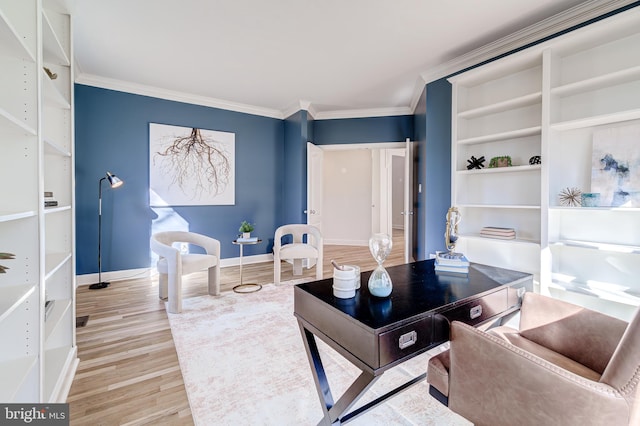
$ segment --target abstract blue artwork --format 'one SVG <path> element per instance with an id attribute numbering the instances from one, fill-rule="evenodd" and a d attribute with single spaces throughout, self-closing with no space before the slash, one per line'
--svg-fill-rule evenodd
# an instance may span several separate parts
<path id="1" fill-rule="evenodd" d="M 596 130 L 593 134 L 593 145 L 591 183 L 591 193 L 600 193 L 600 206 L 607 207 L 640 207 L 640 124 L 635 124 Z"/>

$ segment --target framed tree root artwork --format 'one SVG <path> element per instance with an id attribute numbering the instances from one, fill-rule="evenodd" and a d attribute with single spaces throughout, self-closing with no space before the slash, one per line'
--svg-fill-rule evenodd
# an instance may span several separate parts
<path id="1" fill-rule="evenodd" d="M 150 205 L 156 207 L 167 206 L 212 205 L 235 205 L 235 133 L 217 131 L 152 123 L 150 123 L 149 131 L 150 147 L 149 156 L 150 190 Z"/>

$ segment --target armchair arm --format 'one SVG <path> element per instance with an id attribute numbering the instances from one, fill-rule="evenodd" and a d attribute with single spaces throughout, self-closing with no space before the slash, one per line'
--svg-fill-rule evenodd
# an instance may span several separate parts
<path id="1" fill-rule="evenodd" d="M 529 292 L 525 294 L 521 311 L 520 328 L 520 334 L 527 339 L 559 353 L 580 363 L 601 374 L 609 362 L 627 326 L 626 322 L 564 301 Z"/>
<path id="2" fill-rule="evenodd" d="M 624 397 L 610 386 L 583 378 L 479 330 L 454 320 L 451 329 L 449 408 L 478 425 L 497 425 L 516 424 L 520 425 L 561 424 L 593 425 L 598 424 L 628 424 L 631 409 Z"/>
<path id="3" fill-rule="evenodd" d="M 152 237 L 150 244 L 152 251 L 159 255 L 162 258 L 167 258 L 168 261 L 175 261 L 179 259 L 180 253 L 177 249 L 170 245 L 165 244 L 157 240 L 156 238 Z"/>
<path id="4" fill-rule="evenodd" d="M 206 253 L 211 255 L 215 255 L 220 260 L 220 242 L 213 238 L 203 235 L 195 233 L 189 233 L 188 242 L 199 246 L 205 249 Z"/>
<path id="5" fill-rule="evenodd" d="M 284 234 L 284 230 L 283 227 L 280 227 L 276 229 L 274 237 L 274 242 L 273 249 L 274 253 L 277 253 L 281 247 L 282 243 L 281 240 Z"/>
<path id="6" fill-rule="evenodd" d="M 309 226 L 309 234 L 314 237 L 310 240 L 312 240 L 312 244 L 318 249 L 319 249 L 324 246 L 323 245 L 323 238 L 321 233 L 320 233 L 319 229 L 313 226 Z"/>
<path id="7" fill-rule="evenodd" d="M 160 241 L 154 236 L 152 236 L 150 243 L 152 251 L 156 253 L 161 258 L 159 259 L 165 258 L 167 263 L 167 269 L 170 274 L 177 274 L 179 273 L 178 269 L 181 268 L 181 255 L 179 250 L 175 248 L 171 245 Z"/>

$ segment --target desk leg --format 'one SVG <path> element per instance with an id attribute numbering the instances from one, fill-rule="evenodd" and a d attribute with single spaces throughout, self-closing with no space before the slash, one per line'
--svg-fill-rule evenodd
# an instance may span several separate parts
<path id="1" fill-rule="evenodd" d="M 335 404 L 318 349 L 314 334 L 303 326 L 302 322 L 298 321 L 299 326 L 316 386 L 317 391 L 324 413 L 324 417 L 318 425 L 338 425 L 349 422 L 392 397 L 414 385 L 426 379 L 426 372 L 393 389 L 381 396 L 348 413 L 348 411 L 359 399 L 382 375 L 376 376 L 364 370 L 339 399 Z"/>
<path id="2" fill-rule="evenodd" d="M 325 424 L 332 424 L 329 420 L 329 410 L 333 407 L 334 403 L 333 397 L 330 388 L 324 369 L 315 339 L 312 333 L 307 330 L 300 324 L 299 325 L 300 329 L 315 383 L 317 392 L 325 415 L 324 420 Z"/>
<path id="3" fill-rule="evenodd" d="M 318 349 L 315 337 L 311 332 L 307 330 L 299 322 L 299 325 L 307 353 L 317 390 L 324 413 L 324 417 L 319 424 L 324 425 L 338 425 L 342 423 L 353 419 L 374 406 L 370 404 L 343 417 L 343 416 L 372 385 L 376 382 L 379 377 L 367 372 L 362 372 L 335 404 Z"/>

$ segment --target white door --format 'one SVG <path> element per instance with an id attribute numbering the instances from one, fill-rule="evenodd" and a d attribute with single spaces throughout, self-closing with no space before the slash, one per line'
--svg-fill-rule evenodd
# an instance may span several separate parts
<path id="1" fill-rule="evenodd" d="M 403 213 L 404 217 L 404 261 L 408 263 L 413 261 L 413 224 L 414 214 L 413 207 L 414 203 L 413 196 L 413 145 L 409 138 L 406 139 L 404 177 L 404 209 Z"/>
<path id="2" fill-rule="evenodd" d="M 307 144 L 307 208 L 305 212 L 307 215 L 307 223 L 316 227 L 322 232 L 322 214 L 323 208 L 322 204 L 323 198 L 323 150 L 309 141 Z"/>

